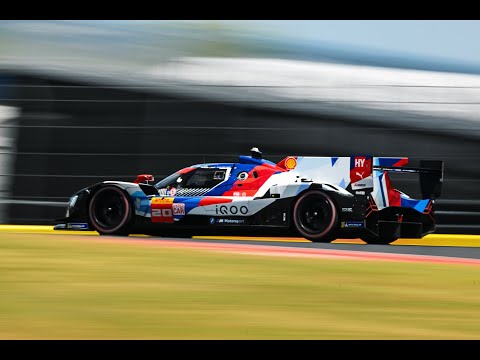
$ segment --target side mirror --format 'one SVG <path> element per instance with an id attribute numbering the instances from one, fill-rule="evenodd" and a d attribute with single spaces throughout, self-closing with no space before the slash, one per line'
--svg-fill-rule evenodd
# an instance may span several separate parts
<path id="1" fill-rule="evenodd" d="M 154 182 L 154 176 L 150 174 L 141 174 L 137 176 L 137 177 L 133 182 L 138 184 L 139 183 L 144 183 L 149 184 L 150 181 Z"/>

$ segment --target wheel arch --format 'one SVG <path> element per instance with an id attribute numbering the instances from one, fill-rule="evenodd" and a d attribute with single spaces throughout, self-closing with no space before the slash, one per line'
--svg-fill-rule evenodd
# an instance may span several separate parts
<path id="1" fill-rule="evenodd" d="M 300 192 L 294 197 L 294 201 L 292 201 L 291 207 L 292 211 L 296 201 L 296 200 L 302 196 L 305 193 L 309 191 L 316 190 L 323 192 L 330 196 L 337 210 L 341 215 L 341 207 L 344 203 L 348 201 L 349 197 L 338 190 L 335 186 L 325 183 L 312 183 L 309 187 L 305 189 Z M 353 195 L 351 195 L 352 201 L 353 203 Z M 293 210 L 292 213 L 293 216 Z"/>
<path id="2" fill-rule="evenodd" d="M 111 182 L 107 183 L 103 182 L 99 183 L 96 183 L 85 190 L 89 192 L 86 203 L 87 207 L 93 195 L 101 189 L 108 186 L 114 186 L 120 189 L 126 195 L 129 201 L 132 206 L 134 205 L 133 202 L 132 198 L 127 190 L 125 185 L 119 183 Z"/>

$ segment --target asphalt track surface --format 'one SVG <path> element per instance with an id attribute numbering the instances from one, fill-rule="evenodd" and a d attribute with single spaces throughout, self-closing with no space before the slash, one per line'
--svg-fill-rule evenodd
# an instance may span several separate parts
<path id="1" fill-rule="evenodd" d="M 154 243 L 171 245 L 176 244 L 182 247 L 192 246 L 196 247 L 200 246 L 213 248 L 214 244 L 225 249 L 228 244 L 237 246 L 228 246 L 231 249 L 252 249 L 256 247 L 264 250 L 269 248 L 273 251 L 280 250 L 285 253 L 289 248 L 293 253 L 302 254 L 309 254 L 309 248 L 312 254 L 323 251 L 328 254 L 340 253 L 349 254 L 386 254 L 416 255 L 432 257 L 444 257 L 470 259 L 480 259 L 480 235 L 454 235 L 432 234 L 420 239 L 400 239 L 389 245 L 380 245 L 366 244 L 358 239 L 339 239 L 331 243 L 314 243 L 302 238 L 249 237 L 235 236 L 196 236 L 189 238 L 156 237 L 141 235 L 131 235 L 127 238 L 107 236 L 98 237 L 98 233 L 91 231 L 54 231 L 52 226 L 12 225 L 0 225 L 0 239 L 2 233 L 45 234 L 54 234 L 58 236 L 94 236 L 102 240 L 112 240 L 120 242 L 131 241 L 154 244 Z"/>
<path id="2" fill-rule="evenodd" d="M 480 259 L 480 248 L 470 247 L 438 246 L 412 246 L 390 245 L 356 244 L 328 243 L 318 243 L 294 242 L 282 241 L 282 242 L 250 240 L 231 240 L 184 238 L 169 238 L 169 240 L 188 242 L 206 242 L 210 243 L 213 241 L 221 243 L 254 245 L 261 246 L 286 247 L 312 249 L 344 250 L 362 252 L 371 252 L 416 255 L 441 256 L 448 257 Z M 161 241 L 167 238 L 148 238 Z M 479 241 L 480 244 L 480 236 Z"/>

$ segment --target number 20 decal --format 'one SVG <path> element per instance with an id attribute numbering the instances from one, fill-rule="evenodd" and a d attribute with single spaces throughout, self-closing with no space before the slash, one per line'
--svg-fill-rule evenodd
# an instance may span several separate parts
<path id="1" fill-rule="evenodd" d="M 173 216 L 172 209 L 152 209 L 152 217 L 171 217 Z"/>

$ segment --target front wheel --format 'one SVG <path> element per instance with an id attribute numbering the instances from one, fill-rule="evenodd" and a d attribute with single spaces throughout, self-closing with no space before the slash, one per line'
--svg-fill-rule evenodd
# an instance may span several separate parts
<path id="1" fill-rule="evenodd" d="M 88 215 L 89 221 L 94 229 L 102 235 L 129 235 L 132 219 L 133 211 L 128 197 L 121 189 L 115 186 L 105 186 L 95 192 L 90 201 L 88 208 Z"/>
<path id="2" fill-rule="evenodd" d="M 302 236 L 314 242 L 329 242 L 335 239 L 334 234 L 336 229 L 338 218 L 338 211 L 331 197 L 322 191 L 314 190 L 305 193 L 300 196 L 295 203 L 293 210 L 293 220 L 296 230 Z"/>

